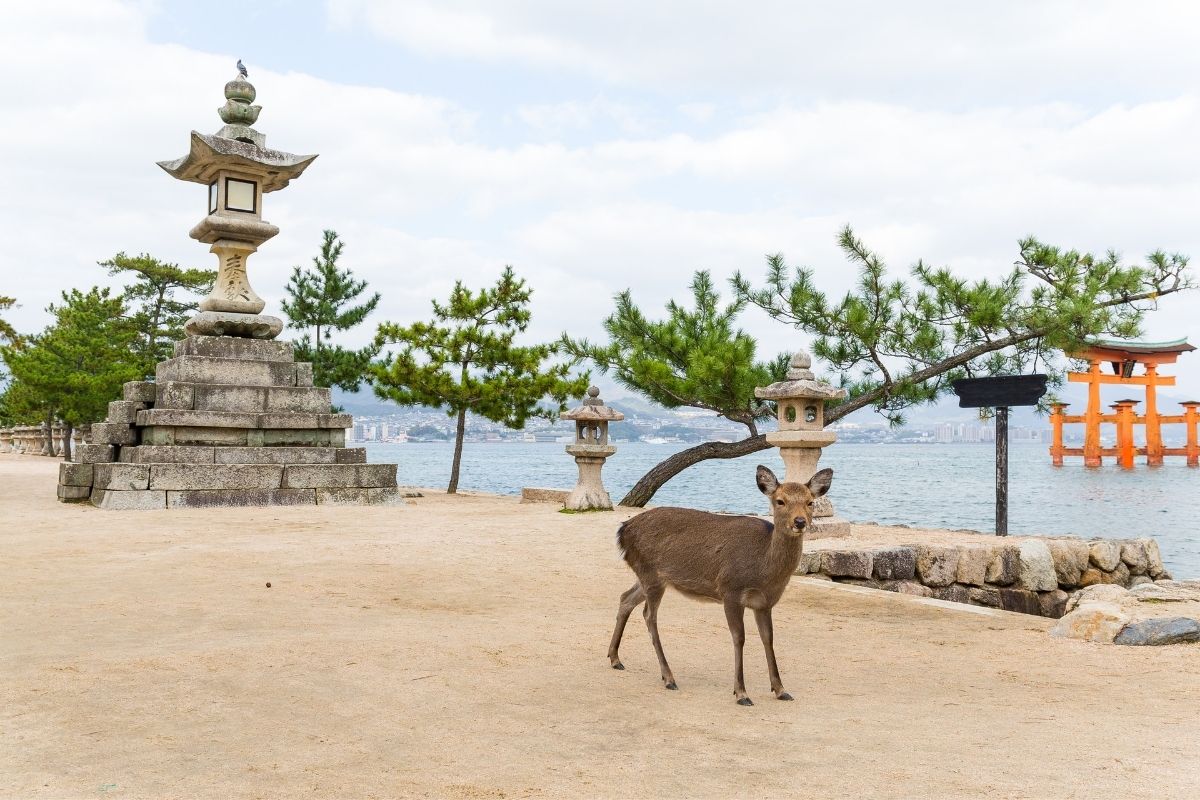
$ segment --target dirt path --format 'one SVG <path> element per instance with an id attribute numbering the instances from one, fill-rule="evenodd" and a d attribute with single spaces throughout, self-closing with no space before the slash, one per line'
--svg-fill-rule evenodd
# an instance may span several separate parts
<path id="1" fill-rule="evenodd" d="M 729 636 L 719 608 L 668 596 L 659 627 L 682 691 L 663 691 L 645 628 L 632 619 L 623 649 L 624 673 L 608 669 L 605 652 L 619 593 L 633 582 L 612 545 L 615 524 L 628 513 L 571 515 L 495 497 L 425 497 L 404 508 L 333 508 L 112 512 L 54 502 L 54 462 L 0 455 L 0 796 L 13 798 L 456 797 L 864 797 L 1193 798 L 1200 781 L 1200 648 L 1136 649 L 1048 639 L 1045 620 L 1009 614 L 983 615 L 922 605 L 900 596 L 795 583 L 776 611 L 776 645 L 792 704 L 771 699 L 758 639 L 747 642 L 747 685 L 757 705 L 746 709 L 733 703 Z"/>

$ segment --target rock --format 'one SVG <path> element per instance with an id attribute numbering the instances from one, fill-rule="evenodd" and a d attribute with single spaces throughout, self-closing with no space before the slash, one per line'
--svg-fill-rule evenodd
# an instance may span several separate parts
<path id="1" fill-rule="evenodd" d="M 155 383 L 147 381 L 134 381 L 123 384 L 123 399 L 127 401 L 131 401 L 147 403 L 153 403 L 155 400 Z"/>
<path id="2" fill-rule="evenodd" d="M 1131 575 L 1143 575 L 1147 573 L 1149 564 L 1144 542 L 1140 539 L 1124 541 L 1121 545 L 1121 559 L 1128 568 Z"/>
<path id="3" fill-rule="evenodd" d="M 1172 617 L 1168 618 L 1156 618 L 1128 624 L 1115 637 L 1114 643 L 1119 645 L 1154 646 L 1200 641 L 1200 621 L 1186 617 Z"/>
<path id="4" fill-rule="evenodd" d="M 1081 605 L 1073 611 L 1063 616 L 1050 631 L 1050 635 L 1061 638 L 1070 638 L 1103 643 L 1111 643 L 1129 621 L 1129 616 L 1116 604 L 1101 602 L 1095 602 Z"/>
<path id="5" fill-rule="evenodd" d="M 1124 587 L 1129 586 L 1131 576 L 1128 568 L 1123 562 L 1119 562 L 1113 571 L 1102 573 L 1101 582 L 1104 583 L 1117 584 Z"/>
<path id="6" fill-rule="evenodd" d="M 909 580 L 914 577 L 916 568 L 916 551 L 909 547 L 896 547 L 873 551 L 873 569 L 875 577 L 882 580 Z"/>
<path id="7" fill-rule="evenodd" d="M 144 490 L 148 488 L 149 474 L 149 467 L 145 465 L 118 463 L 93 465 L 93 484 L 96 489 L 129 490 Z"/>
<path id="8" fill-rule="evenodd" d="M 1090 567 L 1081 574 L 1077 586 L 1086 587 L 1101 583 L 1105 573 L 1094 567 Z"/>
<path id="9" fill-rule="evenodd" d="M 136 490 L 127 491 L 95 489 L 91 495 L 91 503 L 100 508 L 110 510 L 150 510 L 166 508 L 166 491 Z"/>
<path id="10" fill-rule="evenodd" d="M 1096 584 L 1072 594 L 1066 608 L 1068 612 L 1072 611 L 1077 607 L 1084 604 L 1101 602 L 1119 605 L 1125 602 L 1131 593 L 1122 586 L 1107 584 Z"/>
<path id="11" fill-rule="evenodd" d="M 921 597 L 933 597 L 933 591 L 928 587 L 920 583 L 913 581 L 897 581 L 895 589 L 898 593 Z"/>
<path id="12" fill-rule="evenodd" d="M 1001 608 L 1000 590 L 989 588 L 973 588 L 968 589 L 968 600 L 971 604 L 995 608 Z"/>
<path id="13" fill-rule="evenodd" d="M 845 551 L 830 550 L 822 552 L 821 571 L 833 577 L 871 578 L 872 570 L 872 554 L 867 551 Z"/>
<path id="14" fill-rule="evenodd" d="M 1147 572 L 1152 579 L 1158 579 L 1164 573 L 1164 567 L 1159 546 L 1156 540 L 1148 537 L 1138 540 L 1142 542 L 1147 554 L 1148 567 Z"/>
<path id="15" fill-rule="evenodd" d="M 1078 586 L 1081 574 L 1089 568 L 1089 549 L 1085 542 L 1078 540 L 1057 539 L 1046 542 L 1051 554 L 1054 567 L 1059 584 L 1071 587 Z"/>
<path id="16" fill-rule="evenodd" d="M 73 463 L 92 464 L 113 462 L 115 457 L 115 450 L 112 445 L 104 444 L 82 444 L 75 447 L 73 453 Z"/>
<path id="17" fill-rule="evenodd" d="M 1041 615 L 1041 608 L 1037 593 L 1033 591 L 1016 588 L 1001 588 L 997 590 L 1000 596 L 1000 607 L 1005 610 L 1034 615 Z"/>
<path id="18" fill-rule="evenodd" d="M 992 547 L 984 545 L 964 547 L 960 549 L 956 578 L 958 583 L 967 585 L 982 586 L 986 581 L 987 570 L 992 556 Z"/>
<path id="19" fill-rule="evenodd" d="M 1195 601 L 1200 602 L 1200 586 L 1190 585 L 1197 582 L 1158 581 L 1144 584 L 1135 587 L 1130 590 L 1129 594 L 1141 602 L 1158 603 Z"/>
<path id="20" fill-rule="evenodd" d="M 942 600 L 964 604 L 969 602 L 969 594 L 968 587 L 956 583 L 949 586 L 937 588 L 932 591 L 933 597 Z"/>
<path id="21" fill-rule="evenodd" d="M 64 486 L 91 487 L 93 483 L 94 465 L 64 462 L 59 465 L 59 484 Z"/>
<path id="22" fill-rule="evenodd" d="M 1130 588 L 1135 587 L 1139 585 L 1152 584 L 1153 580 L 1147 575 L 1133 575 L 1130 580 Z"/>
<path id="23" fill-rule="evenodd" d="M 1064 591 L 1060 589 L 1039 593 L 1038 597 L 1041 614 L 1044 617 L 1055 619 L 1064 616 L 1066 604 L 1068 600 L 1068 594 Z"/>
<path id="24" fill-rule="evenodd" d="M 1058 581 L 1050 551 L 1045 541 L 1036 539 L 1025 539 L 1018 544 L 1020 559 L 1018 581 L 1021 587 L 1030 591 L 1051 591 L 1059 588 Z"/>
<path id="25" fill-rule="evenodd" d="M 991 584 L 1006 586 L 1016 582 L 1019 572 L 1019 550 L 1016 545 L 1007 544 L 991 547 L 991 557 L 986 574 L 986 581 Z"/>
<path id="26" fill-rule="evenodd" d="M 1120 561 L 1120 546 L 1118 542 L 1107 540 L 1094 540 L 1089 543 L 1090 562 L 1101 570 L 1106 572 L 1114 570 Z"/>
<path id="27" fill-rule="evenodd" d="M 916 567 L 922 583 L 930 587 L 941 587 L 948 586 L 956 581 L 959 556 L 959 551 L 956 547 L 929 545 L 918 545 L 917 550 L 917 560 Z"/>
<path id="28" fill-rule="evenodd" d="M 797 570 L 797 574 L 812 574 L 820 572 L 821 566 L 822 555 L 819 550 L 814 552 L 803 552 L 800 563 Z M 565 491 L 563 498 L 565 501 Z"/>

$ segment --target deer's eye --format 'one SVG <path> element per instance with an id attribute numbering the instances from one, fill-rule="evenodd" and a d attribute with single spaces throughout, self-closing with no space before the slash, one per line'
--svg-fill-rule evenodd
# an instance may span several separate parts
<path id="1" fill-rule="evenodd" d="M 783 499 L 779 499 L 776 501 L 777 505 L 781 506 L 785 505 L 785 501 Z"/>
<path id="2" fill-rule="evenodd" d="M 814 506 L 814 502 L 815 501 L 811 500 L 807 502 L 807 506 L 809 507 L 813 507 Z"/>

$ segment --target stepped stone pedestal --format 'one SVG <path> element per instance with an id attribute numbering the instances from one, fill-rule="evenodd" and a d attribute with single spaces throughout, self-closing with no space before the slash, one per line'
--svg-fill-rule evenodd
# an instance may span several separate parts
<path id="1" fill-rule="evenodd" d="M 183 507 L 341 504 L 358 505 L 403 504 L 394 464 L 366 464 L 365 448 L 345 448 L 345 430 L 353 425 L 350 415 L 331 413 L 330 390 L 312 386 L 312 364 L 295 362 L 291 342 L 230 337 L 191 336 L 175 344 L 175 357 L 157 365 L 156 381 L 126 383 L 123 399 L 110 403 L 106 422 L 93 424 L 90 442 L 75 449 L 75 462 L 61 465 L 58 495 L 63 502 L 88 500 L 105 509 L 149 509 Z"/>

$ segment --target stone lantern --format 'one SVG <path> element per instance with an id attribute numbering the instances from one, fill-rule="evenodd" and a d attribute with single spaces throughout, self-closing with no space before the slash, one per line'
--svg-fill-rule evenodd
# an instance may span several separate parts
<path id="1" fill-rule="evenodd" d="M 822 449 L 836 442 L 836 432 L 824 430 L 824 409 L 828 401 L 847 397 L 846 391 L 816 379 L 811 369 L 811 358 L 807 352 L 799 351 L 793 355 L 785 381 L 754 389 L 756 398 L 775 401 L 777 405 L 779 430 L 765 434 L 767 442 L 778 447 L 786 468 L 784 482 L 806 483 L 815 474 Z M 848 535 L 849 524 L 836 516 L 827 495 L 814 503 L 813 526 L 808 538 Z"/>
<path id="2" fill-rule="evenodd" d="M 214 136 L 192 131 L 189 154 L 176 160 L 159 162 L 159 166 L 178 179 L 207 185 L 207 214 L 190 232 L 191 237 L 208 245 L 219 260 L 218 275 L 211 293 L 200 304 L 200 312 L 184 325 L 187 335 L 220 335 L 272 340 L 283 330 L 280 318 L 260 314 L 265 304 L 249 284 L 246 259 L 263 243 L 279 233 L 279 229 L 262 218 L 264 194 L 285 188 L 291 180 L 298 178 L 317 156 L 299 156 L 266 148 L 264 135 L 250 127 L 256 122 L 262 106 L 252 105 L 257 91 L 241 74 L 224 86 L 226 102 L 217 112 L 225 124 Z"/>
<path id="3" fill-rule="evenodd" d="M 565 500 L 565 508 L 578 511 L 593 510 L 609 510 L 613 508 L 611 500 L 602 483 L 601 472 L 606 459 L 616 452 L 616 448 L 608 443 L 608 423 L 624 419 L 624 414 L 604 405 L 599 396 L 599 387 L 593 386 L 588 389 L 587 396 L 581 405 L 562 414 L 562 419 L 573 420 L 576 426 L 576 440 L 565 448 L 567 453 L 575 457 L 579 472 L 577 484 Z"/>

